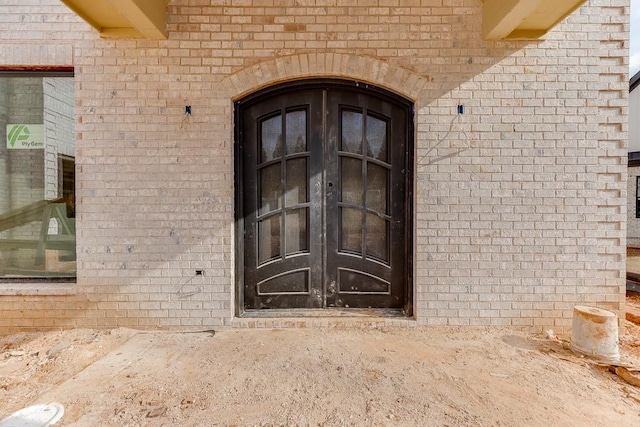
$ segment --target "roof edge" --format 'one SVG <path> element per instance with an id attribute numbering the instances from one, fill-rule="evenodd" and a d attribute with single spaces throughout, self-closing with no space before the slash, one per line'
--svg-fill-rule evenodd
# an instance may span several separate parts
<path id="1" fill-rule="evenodd" d="M 630 85 L 629 92 L 632 92 L 639 84 L 640 86 L 640 72 L 639 70 L 630 80 Z"/>

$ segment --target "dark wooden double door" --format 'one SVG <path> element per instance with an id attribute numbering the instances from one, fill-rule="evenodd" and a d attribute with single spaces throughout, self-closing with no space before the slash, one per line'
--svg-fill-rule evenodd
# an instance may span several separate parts
<path id="1" fill-rule="evenodd" d="M 318 83 L 282 88 L 237 104 L 238 122 L 238 199 L 240 251 L 238 268 L 240 303 L 244 310 L 312 308 L 405 308 L 408 286 L 410 210 L 410 162 L 411 106 L 406 102 L 352 85 L 330 85 Z"/>

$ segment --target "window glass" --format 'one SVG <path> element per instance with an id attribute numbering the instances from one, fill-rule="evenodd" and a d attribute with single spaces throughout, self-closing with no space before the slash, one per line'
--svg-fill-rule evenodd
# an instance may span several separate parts
<path id="1" fill-rule="evenodd" d="M 636 179 L 636 218 L 640 218 L 640 176 L 637 176 Z"/>
<path id="2" fill-rule="evenodd" d="M 347 152 L 361 154 L 362 152 L 362 140 L 363 116 L 361 112 L 347 111 L 346 110 L 342 112 L 342 133 L 341 150 Z"/>
<path id="3" fill-rule="evenodd" d="M 74 77 L 50 77 L 24 74 L 24 76 L 0 76 L 0 278 L 49 277 L 75 277 L 76 270 L 75 205 L 75 147 L 74 124 Z"/>
<path id="4" fill-rule="evenodd" d="M 280 158 L 282 155 L 282 115 L 277 115 L 261 122 L 261 136 L 260 140 L 261 144 L 261 162 L 265 162 Z"/>
<path id="5" fill-rule="evenodd" d="M 294 111 L 286 114 L 286 135 L 287 154 L 293 154 L 307 151 L 306 142 L 307 127 L 306 118 L 307 113 L 304 111 Z"/>

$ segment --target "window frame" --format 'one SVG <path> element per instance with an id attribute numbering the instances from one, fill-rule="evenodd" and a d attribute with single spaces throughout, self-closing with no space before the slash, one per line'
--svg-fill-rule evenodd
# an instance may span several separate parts
<path id="1" fill-rule="evenodd" d="M 635 218 L 640 218 L 640 176 L 636 176 L 636 199 L 635 214 Z"/>
<path id="2" fill-rule="evenodd" d="M 41 277 L 35 276 L 31 277 L 27 276 L 21 277 L 4 277 L 0 276 L 0 295 L 72 295 L 76 294 L 77 272 L 77 265 L 74 276 L 59 276 Z M 62 65 L 64 66 L 0 66 L 0 78 L 5 77 L 68 77 L 75 78 L 75 71 L 73 66 Z M 77 242 L 76 240 L 76 256 L 77 254 Z"/>

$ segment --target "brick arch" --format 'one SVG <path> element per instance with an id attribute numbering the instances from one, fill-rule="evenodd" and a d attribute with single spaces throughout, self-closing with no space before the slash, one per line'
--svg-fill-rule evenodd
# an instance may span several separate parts
<path id="1" fill-rule="evenodd" d="M 278 58 L 260 63 L 242 70 L 227 78 L 223 85 L 230 90 L 234 101 L 260 89 L 276 84 L 306 78 L 331 77 L 356 80 L 376 85 L 415 101 L 419 98 L 419 94 L 429 81 L 429 77 L 420 75 L 372 57 L 333 53 L 307 53 Z"/>

